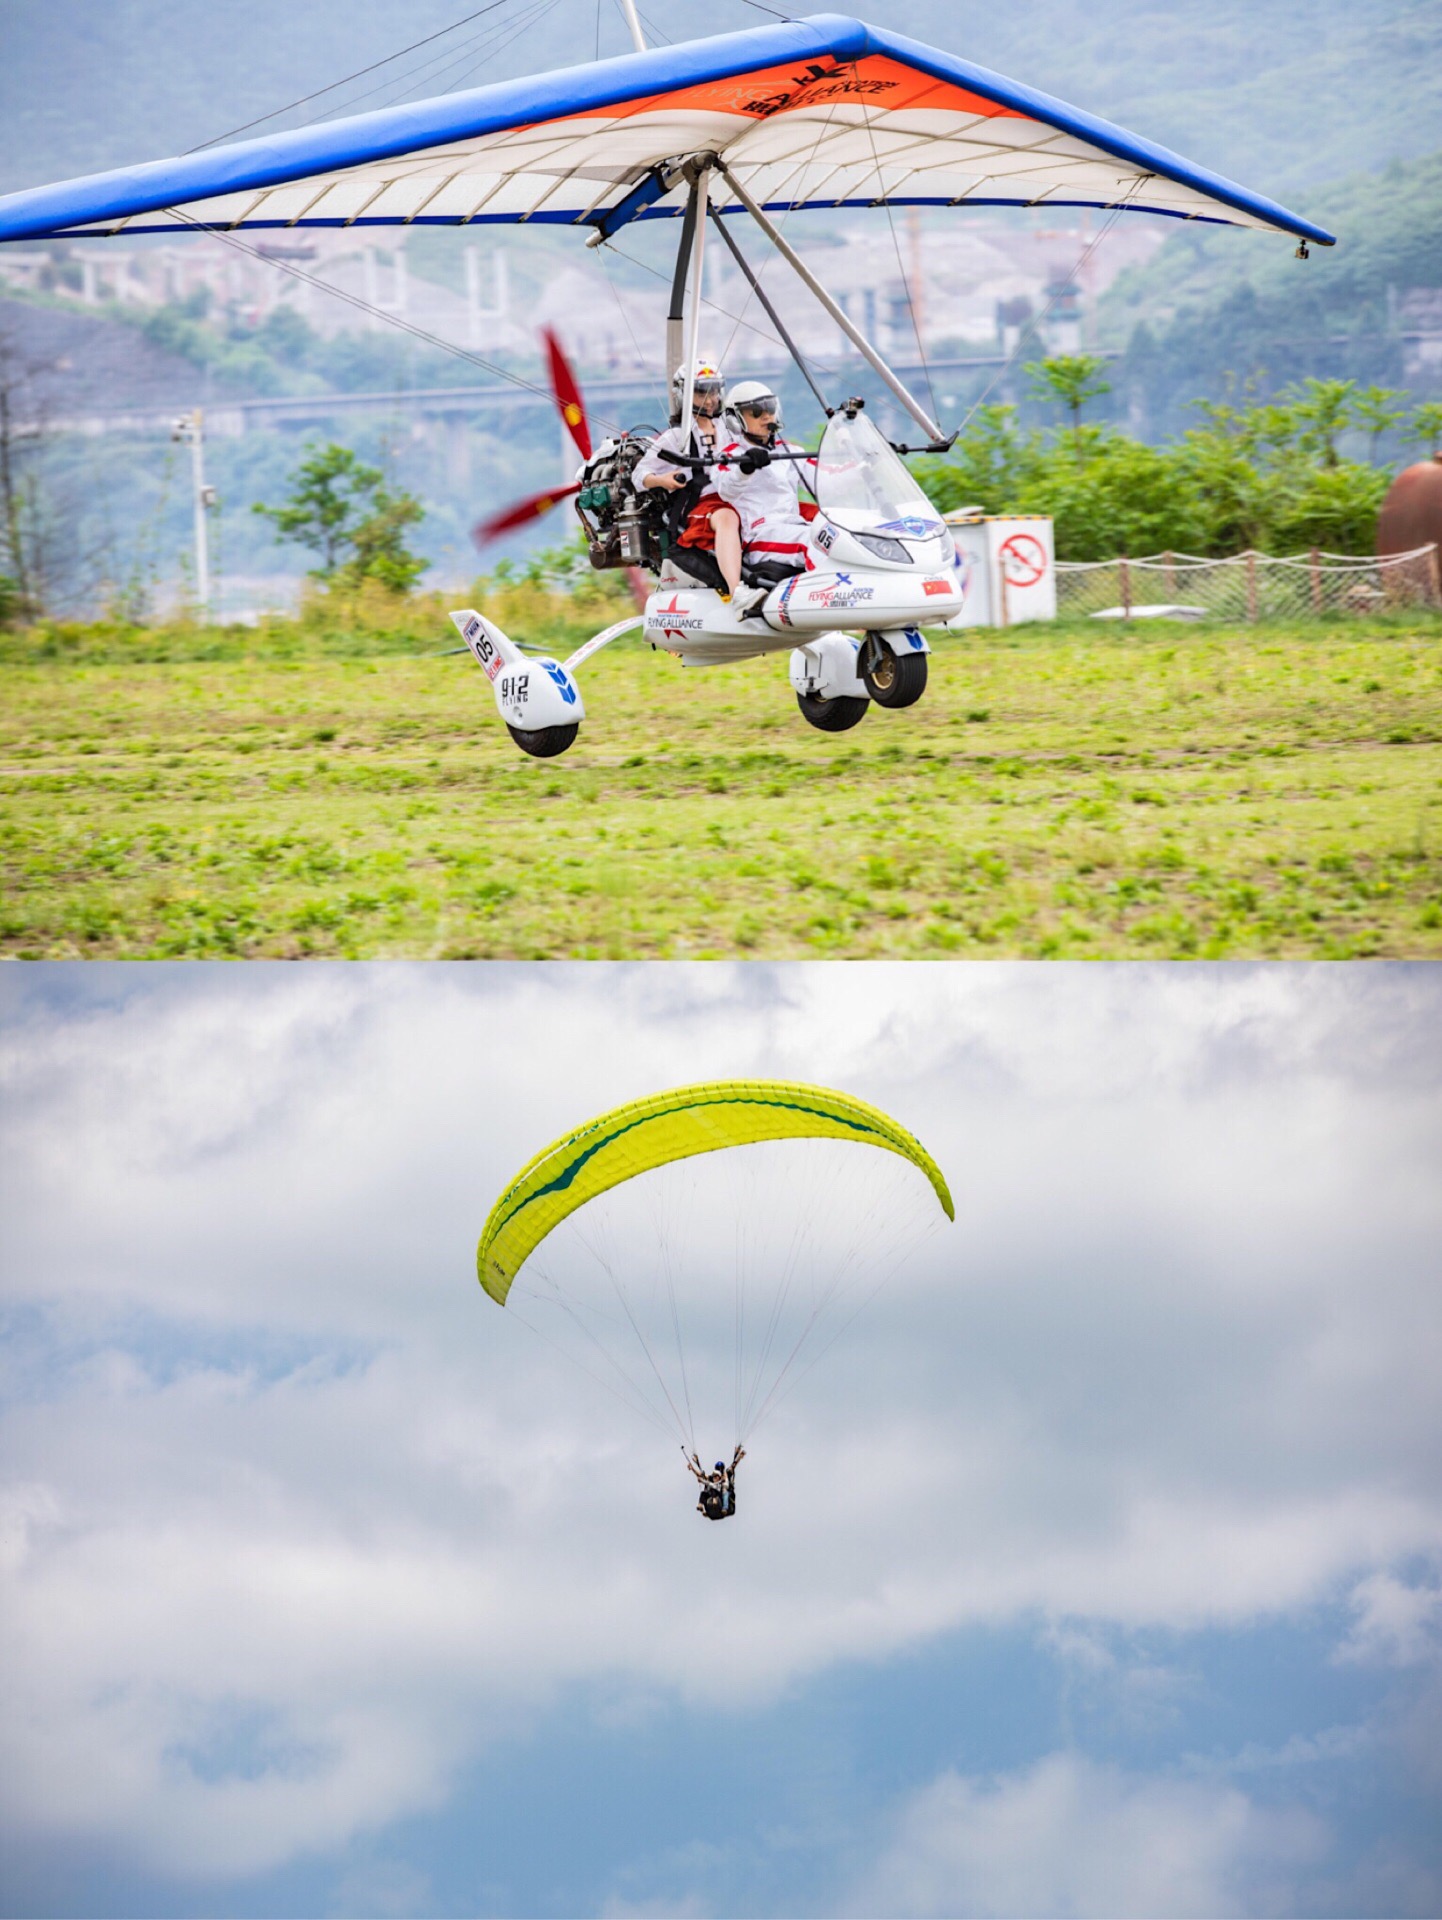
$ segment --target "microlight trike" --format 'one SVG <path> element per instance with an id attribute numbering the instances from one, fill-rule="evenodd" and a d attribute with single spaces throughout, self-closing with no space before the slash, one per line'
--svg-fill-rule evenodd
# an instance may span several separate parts
<path id="1" fill-rule="evenodd" d="M 642 619 L 644 630 L 690 661 L 791 648 L 793 681 L 808 717 L 825 727 L 853 724 L 863 699 L 902 704 L 919 693 L 927 651 L 921 628 L 954 612 L 953 595 L 925 586 L 955 574 L 933 511 L 885 464 L 866 415 L 828 401 L 731 230 L 743 213 L 797 274 L 856 353 L 938 450 L 950 439 L 771 221 L 808 209 L 1030 207 L 1099 209 L 1103 234 L 1125 212 L 1247 227 L 1329 246 L 1333 236 L 1281 206 L 1124 129 L 953 54 L 843 15 L 825 14 L 648 50 L 631 0 L 624 0 L 636 53 L 396 106 L 17 193 L 0 200 L 0 243 L 201 230 L 258 256 L 243 235 L 261 230 L 442 226 L 468 230 L 509 223 L 582 229 L 601 247 L 635 221 L 678 220 L 681 232 L 666 324 L 663 384 L 680 365 L 689 368 L 677 419 L 689 419 L 702 308 L 702 258 L 708 230 L 726 247 L 830 418 L 822 449 L 828 460 L 849 436 L 817 530 L 835 535 L 801 583 L 768 592 L 760 618 L 738 623 L 706 589 L 660 567 Z M 543 755 L 565 750 L 584 712 L 573 670 L 615 634 L 600 633 L 566 663 L 534 657 L 468 610 L 459 621 L 521 746 Z M 627 496 L 626 433 L 593 452 L 586 434 L 576 440 L 587 469 L 575 486 L 535 497 L 535 510 L 569 492 L 617 491 L 599 563 L 643 569 L 648 558 L 640 514 Z M 841 467 L 870 453 L 875 484 L 861 507 L 842 500 Z M 498 376 L 530 386 L 511 370 L 374 310 Z M 329 294 L 337 290 L 287 260 L 272 264 Z M 581 411 L 568 403 L 562 412 L 576 435 Z M 875 543 L 889 537 L 901 551 L 888 558 Z"/>

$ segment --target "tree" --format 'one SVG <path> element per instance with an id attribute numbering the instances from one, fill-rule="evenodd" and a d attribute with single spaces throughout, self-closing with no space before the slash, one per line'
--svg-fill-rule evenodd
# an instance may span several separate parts
<path id="1" fill-rule="evenodd" d="M 409 552 L 405 544 L 405 529 L 423 519 L 424 510 L 410 494 L 392 495 L 377 489 L 371 514 L 356 527 L 351 543 L 352 555 L 341 572 L 350 584 L 359 584 L 362 579 L 373 578 L 397 593 L 406 593 L 413 587 L 428 565 L 426 560 Z"/>
<path id="2" fill-rule="evenodd" d="M 1319 455 L 1323 466 L 1330 469 L 1338 466 L 1337 439 L 1353 422 L 1356 382 L 1349 380 L 1307 378 L 1301 386 L 1288 389 L 1282 397 L 1290 403 L 1291 411 L 1301 430 L 1297 443 L 1303 452 Z"/>
<path id="3" fill-rule="evenodd" d="M 0 624 L 41 611 L 42 597 L 41 565 L 35 535 L 35 496 L 33 475 L 28 480 L 21 470 L 22 443 L 39 441 L 40 427 L 34 385 L 35 368 L 22 357 L 12 337 L 0 333 L 0 604 Z"/>
<path id="4" fill-rule="evenodd" d="M 977 408 L 962 430 L 948 458 L 923 459 L 915 469 L 932 498 L 945 512 L 975 503 L 993 512 L 1015 497 L 1033 473 L 1049 464 L 1050 456 L 1041 432 L 1019 432 L 1015 423 L 1015 408 L 1009 405 L 983 405 Z"/>
<path id="5" fill-rule="evenodd" d="M 352 585 L 371 577 L 400 592 L 407 591 L 425 569 L 427 562 L 407 550 L 404 530 L 422 519 L 424 510 L 411 494 L 387 490 L 381 470 L 363 464 L 353 450 L 332 442 L 303 461 L 293 477 L 291 496 L 281 507 L 258 504 L 252 510 L 273 522 L 281 539 L 301 544 L 321 556 L 312 576 L 330 582 L 339 578 Z"/>
<path id="6" fill-rule="evenodd" d="M 1408 440 L 1420 442 L 1434 452 L 1442 451 L 1442 402 L 1427 402 L 1417 405 L 1413 412 L 1411 425 L 1406 436 Z"/>
<path id="7" fill-rule="evenodd" d="M 1099 356 L 1082 354 L 1050 356 L 1040 362 L 1028 363 L 1026 369 L 1035 392 L 1044 400 L 1059 401 L 1070 412 L 1074 451 L 1079 465 L 1083 458 L 1080 421 L 1081 411 L 1086 402 L 1111 392 L 1110 383 L 1098 377 L 1105 363 Z"/>
<path id="8" fill-rule="evenodd" d="M 1351 403 L 1354 421 L 1368 431 L 1368 460 L 1375 466 L 1381 436 L 1406 418 L 1406 408 L 1390 404 L 1408 398 L 1404 393 L 1374 384 L 1356 392 Z"/>

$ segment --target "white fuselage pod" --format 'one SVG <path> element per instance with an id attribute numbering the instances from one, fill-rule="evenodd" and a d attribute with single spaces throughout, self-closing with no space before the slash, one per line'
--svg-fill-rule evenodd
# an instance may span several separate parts
<path id="1" fill-rule="evenodd" d="M 798 635 L 847 631 L 900 632 L 940 625 L 961 611 L 963 600 L 948 539 L 908 542 L 908 561 L 888 564 L 871 558 L 854 538 L 830 524 L 818 523 L 810 554 L 812 568 L 773 587 L 762 606 L 743 619 L 715 591 L 684 580 L 667 580 L 647 598 L 643 632 L 653 645 L 680 658 L 687 665 L 722 663 L 793 648 Z"/>

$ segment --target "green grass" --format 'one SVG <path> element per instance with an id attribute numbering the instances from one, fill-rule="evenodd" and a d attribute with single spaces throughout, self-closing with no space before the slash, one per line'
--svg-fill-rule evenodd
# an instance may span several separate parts
<path id="1" fill-rule="evenodd" d="M 929 694 L 909 713 L 872 712 L 854 733 L 827 737 L 804 725 L 786 683 L 784 656 L 701 673 L 627 642 L 597 657 L 580 674 L 591 717 L 571 753 L 553 763 L 524 760 L 500 728 L 486 683 L 467 658 L 345 657 L 281 634 L 11 636 L 0 648 L 7 695 L 0 735 L 1 950 L 12 956 L 941 957 L 1435 956 L 1442 953 L 1442 621 L 1414 619 L 1250 630 L 1043 628 L 938 640 Z M 430 627 L 395 646 L 445 646 Z"/>

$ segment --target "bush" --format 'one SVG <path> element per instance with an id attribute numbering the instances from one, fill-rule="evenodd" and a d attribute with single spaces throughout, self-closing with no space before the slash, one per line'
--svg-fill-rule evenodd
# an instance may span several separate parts
<path id="1" fill-rule="evenodd" d="M 949 456 L 918 461 L 916 475 L 942 512 L 973 503 L 995 513 L 1047 514 L 1054 520 L 1057 558 L 1076 561 L 1169 551 L 1220 557 L 1246 548 L 1282 552 L 1318 547 L 1332 552 L 1370 553 L 1379 506 L 1391 476 L 1386 470 L 1338 458 L 1335 441 L 1354 399 L 1348 383 L 1309 381 L 1272 401 L 1202 406 L 1206 424 L 1191 429 L 1177 442 L 1157 449 L 1111 428 L 1073 425 L 1053 432 L 1019 429 L 1012 407 L 982 407 Z"/>

